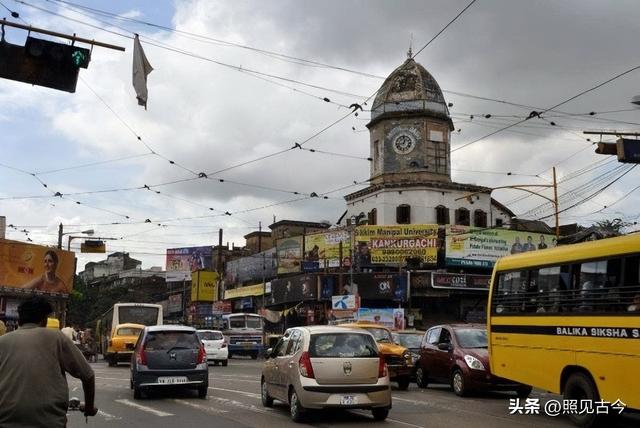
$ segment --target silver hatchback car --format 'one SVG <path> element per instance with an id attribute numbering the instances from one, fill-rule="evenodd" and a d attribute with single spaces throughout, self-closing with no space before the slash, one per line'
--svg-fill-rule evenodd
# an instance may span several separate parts
<path id="1" fill-rule="evenodd" d="M 379 354 L 375 339 L 367 330 L 332 326 L 309 326 L 288 329 L 275 347 L 268 350 L 262 372 L 261 385 L 262 404 L 267 407 L 272 407 L 274 398 L 290 405 L 291 418 L 296 422 L 303 421 L 306 409 L 344 408 L 349 409 L 370 409 L 375 420 L 385 420 L 392 405 L 390 383 L 387 368 L 384 360 Z"/>

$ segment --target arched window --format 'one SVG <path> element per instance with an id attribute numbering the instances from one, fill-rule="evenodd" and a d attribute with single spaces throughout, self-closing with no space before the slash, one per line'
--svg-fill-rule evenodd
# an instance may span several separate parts
<path id="1" fill-rule="evenodd" d="M 469 226 L 470 224 L 470 214 L 468 209 L 464 208 L 460 208 L 455 211 L 456 222 L 455 220 L 455 225 L 464 225 Z"/>
<path id="2" fill-rule="evenodd" d="M 397 206 L 396 211 L 396 222 L 399 224 L 410 224 L 411 220 L 410 205 L 404 204 Z"/>
<path id="3" fill-rule="evenodd" d="M 368 213 L 368 220 L 369 218 L 368 224 L 371 225 L 376 225 L 377 223 L 377 210 L 378 209 L 374 208 Z"/>
<path id="4" fill-rule="evenodd" d="M 449 215 L 449 209 L 442 205 L 440 205 L 435 208 L 436 212 L 436 216 L 437 224 L 441 225 L 445 225 L 450 223 Z"/>
<path id="5" fill-rule="evenodd" d="M 482 210 L 478 209 L 474 211 L 474 226 L 479 227 L 486 228 L 487 226 L 487 213 Z"/>

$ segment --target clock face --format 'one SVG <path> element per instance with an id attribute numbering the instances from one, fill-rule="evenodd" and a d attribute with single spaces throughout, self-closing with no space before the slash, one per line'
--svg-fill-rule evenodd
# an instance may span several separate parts
<path id="1" fill-rule="evenodd" d="M 411 152 L 415 147 L 415 141 L 410 135 L 406 134 L 402 134 L 397 136 L 393 142 L 393 146 L 395 151 L 400 154 L 406 154 Z"/>

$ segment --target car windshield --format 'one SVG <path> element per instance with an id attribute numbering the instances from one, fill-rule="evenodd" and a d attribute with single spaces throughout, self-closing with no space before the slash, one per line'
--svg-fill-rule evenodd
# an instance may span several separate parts
<path id="1" fill-rule="evenodd" d="M 128 327 L 124 327 L 117 330 L 117 335 L 122 336 L 138 336 L 141 330 L 142 329 L 136 328 Z"/>
<path id="2" fill-rule="evenodd" d="M 398 334 L 398 338 L 397 342 L 401 345 L 407 348 L 420 348 L 423 336 L 422 334 Z"/>
<path id="3" fill-rule="evenodd" d="M 199 349 L 199 342 L 196 335 L 194 332 L 186 331 L 157 331 L 155 332 L 150 332 L 146 340 L 144 347 L 146 351 L 152 351 L 178 349 Z"/>
<path id="4" fill-rule="evenodd" d="M 378 355 L 377 346 L 372 338 L 368 334 L 346 333 L 323 333 L 321 334 L 315 334 L 311 336 L 309 351 L 310 357 L 325 358 L 364 358 L 375 357 Z"/>
<path id="5" fill-rule="evenodd" d="M 202 340 L 222 340 L 223 336 L 221 332 L 207 331 L 201 331 L 197 332 L 198 337 Z"/>
<path id="6" fill-rule="evenodd" d="M 455 329 L 454 332 L 458 343 L 460 347 L 465 348 L 487 348 L 487 333 L 486 329 L 472 328 L 467 329 Z"/>
<path id="7" fill-rule="evenodd" d="M 374 337 L 376 341 L 381 342 L 393 342 L 391 335 L 389 331 L 383 328 L 367 327 L 366 330 L 370 332 Z"/>

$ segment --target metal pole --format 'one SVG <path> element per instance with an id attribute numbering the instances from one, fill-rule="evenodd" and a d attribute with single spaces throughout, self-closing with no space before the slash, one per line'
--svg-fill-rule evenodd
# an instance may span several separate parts
<path id="1" fill-rule="evenodd" d="M 555 218 L 555 231 L 556 239 L 559 239 L 560 234 L 559 225 L 559 210 L 558 203 L 557 188 L 556 169 L 557 168 L 553 167 L 553 184 L 554 196 Z"/>
<path id="2" fill-rule="evenodd" d="M 49 35 L 89 44 L 92 45 L 120 51 L 125 51 L 125 48 L 118 46 L 100 42 L 93 40 L 77 37 L 74 35 L 72 36 L 67 34 L 61 33 L 21 24 L 8 21 L 4 17 L 0 23 L 0 24 L 0 25 L 7 26 L 27 30 L 33 32 Z"/>
<path id="3" fill-rule="evenodd" d="M 59 224 L 58 237 L 58 249 L 62 249 L 62 245 L 63 229 L 63 224 L 61 223 Z"/>

